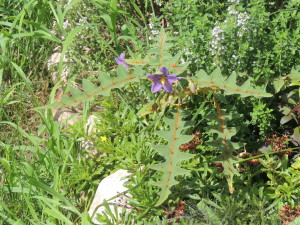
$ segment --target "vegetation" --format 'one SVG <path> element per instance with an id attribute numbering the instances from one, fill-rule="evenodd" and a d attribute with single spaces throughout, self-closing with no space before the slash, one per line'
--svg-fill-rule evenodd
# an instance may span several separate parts
<path id="1" fill-rule="evenodd" d="M 122 168 L 133 172 L 127 185 L 132 211 L 115 216 L 105 201 L 106 213 L 97 217 L 99 222 L 111 224 L 298 224 L 300 211 L 300 148 L 299 98 L 300 72 L 299 68 L 300 22 L 300 1 L 255 0 L 251 1 L 235 0 L 221 1 L 99 0 L 0 0 L 0 54 L 0 224 L 93 224 L 88 210 L 99 182 L 115 171 Z M 61 109 L 77 112 L 66 119 L 59 119 Z M 91 114 L 97 118 L 93 129 L 89 126 Z"/>

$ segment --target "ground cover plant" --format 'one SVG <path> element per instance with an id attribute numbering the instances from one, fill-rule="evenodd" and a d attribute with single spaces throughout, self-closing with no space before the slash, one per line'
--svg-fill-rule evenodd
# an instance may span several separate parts
<path id="1" fill-rule="evenodd" d="M 85 1 L 24 0 L 20 1 L 0 1 L 1 27 L 0 42 L 1 46 L 0 69 L 0 193 L 0 224 L 93 224 L 87 212 L 98 184 L 105 177 L 121 168 L 134 171 L 127 186 L 132 197 L 128 200 L 133 211 L 115 216 L 107 204 L 105 214 L 98 216 L 98 221 L 108 224 L 297 224 L 300 204 L 299 111 L 299 17 L 299 1 L 232 0 L 228 1 L 159 1 L 91 0 Z M 58 122 L 52 112 L 58 108 L 75 109 L 82 118 L 67 126 L 68 118 L 63 122 Z M 91 113 L 98 118 L 93 133 L 88 131 L 87 120 Z M 55 52 L 60 54 L 55 65 L 49 65 L 49 57 Z M 87 148 L 84 143 L 92 143 L 92 148 Z"/>

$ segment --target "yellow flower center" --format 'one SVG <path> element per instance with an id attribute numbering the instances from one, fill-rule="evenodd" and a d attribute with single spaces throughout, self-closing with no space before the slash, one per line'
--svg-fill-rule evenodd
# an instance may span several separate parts
<path id="1" fill-rule="evenodd" d="M 160 80 L 161 80 L 162 85 L 164 85 L 166 83 L 166 79 L 165 76 L 161 76 Z"/>

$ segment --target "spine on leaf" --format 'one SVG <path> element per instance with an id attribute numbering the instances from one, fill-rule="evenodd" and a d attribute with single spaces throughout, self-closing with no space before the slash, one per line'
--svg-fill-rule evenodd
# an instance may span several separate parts
<path id="1" fill-rule="evenodd" d="M 218 94 L 214 94 L 214 99 L 216 110 L 215 112 L 211 112 L 210 114 L 206 115 L 206 117 L 210 122 L 209 126 L 206 129 L 212 133 L 217 134 L 217 136 L 206 143 L 211 146 L 217 148 L 221 151 L 221 155 L 214 161 L 222 163 L 223 169 L 224 167 L 223 173 L 227 180 L 230 193 L 233 193 L 234 190 L 233 185 L 233 175 L 240 175 L 234 165 L 237 161 L 233 154 L 233 150 L 240 148 L 239 144 L 231 142 L 231 138 L 237 133 L 236 129 L 232 127 L 227 127 L 227 122 L 232 119 L 233 115 L 230 113 L 226 113 L 226 111 L 221 109 L 218 102 Z"/>
<path id="2" fill-rule="evenodd" d="M 189 170 L 184 169 L 179 166 L 180 161 L 191 159 L 193 155 L 179 150 L 180 145 L 188 142 L 193 139 L 193 135 L 182 135 L 181 132 L 186 128 L 185 123 L 187 122 L 182 120 L 187 116 L 186 112 L 179 110 L 173 113 L 173 118 L 164 118 L 165 123 L 171 128 L 167 131 L 157 131 L 156 133 L 168 141 L 168 145 L 157 145 L 153 147 L 159 154 L 165 158 L 164 162 L 157 164 L 151 166 L 151 168 L 159 171 L 163 173 L 160 181 L 153 183 L 157 186 L 161 188 L 159 195 L 160 197 L 156 205 L 157 206 L 161 205 L 168 197 L 171 192 L 170 188 L 179 182 L 175 180 L 175 176 L 181 175 L 185 175 L 189 173 Z"/>
<path id="3" fill-rule="evenodd" d="M 139 65 L 141 66 L 148 65 L 156 67 L 159 69 L 163 67 L 165 67 L 169 68 L 171 73 L 177 75 L 184 72 L 187 68 L 189 64 L 190 63 L 186 63 L 180 64 L 181 52 L 174 56 L 172 55 L 167 51 L 174 45 L 169 41 L 173 39 L 168 37 L 167 33 L 162 29 L 160 33 L 157 38 L 156 42 L 153 44 L 151 49 L 147 52 L 147 56 L 143 57 L 139 54 L 135 54 L 131 52 L 130 53 L 130 54 L 132 58 L 125 61 L 129 64 L 132 65 Z"/>
<path id="4" fill-rule="evenodd" d="M 229 190 L 231 193 L 234 191 L 233 184 L 233 176 L 239 174 L 237 170 L 234 165 L 237 161 L 233 155 L 233 151 L 241 147 L 238 145 L 240 144 L 231 142 L 231 138 L 237 133 L 236 129 L 227 127 L 227 122 L 232 118 L 232 114 L 226 112 L 225 110 L 221 109 L 217 99 L 225 100 L 224 95 L 230 95 L 237 94 L 243 97 L 253 96 L 256 97 L 271 97 L 272 95 L 264 91 L 262 88 L 252 85 L 251 84 L 249 79 L 241 85 L 237 85 L 237 77 L 235 73 L 233 73 L 227 78 L 221 74 L 221 70 L 218 68 L 209 75 L 205 71 L 201 70 L 197 72 L 195 76 L 192 79 L 198 90 L 202 88 L 209 88 L 213 90 L 223 90 L 223 96 L 222 93 L 214 94 L 214 99 L 216 110 L 215 112 L 212 112 L 205 116 L 210 122 L 207 130 L 212 133 L 216 134 L 215 138 L 211 138 L 211 139 L 207 144 L 213 147 L 217 148 L 221 151 L 221 155 L 215 161 L 222 163 L 223 168 L 223 172 L 228 182 Z"/>
<path id="5" fill-rule="evenodd" d="M 271 97 L 272 95 L 268 93 L 266 93 L 263 89 L 259 87 L 252 87 L 249 79 L 241 85 L 237 85 L 237 80 L 236 73 L 232 73 L 228 78 L 223 76 L 220 69 L 218 68 L 214 71 L 213 71 L 211 75 L 208 75 L 205 71 L 201 70 L 197 72 L 195 76 L 193 78 L 194 83 L 196 84 L 198 88 L 215 88 L 219 89 L 224 90 L 224 95 L 229 95 L 238 94 L 242 97 L 252 96 L 257 97 Z"/>
<path id="6" fill-rule="evenodd" d="M 82 85 L 82 91 L 79 90 L 73 87 L 70 87 L 71 96 L 63 94 L 61 102 L 57 102 L 47 105 L 36 108 L 38 109 L 47 109 L 65 107 L 74 106 L 81 102 L 93 100 L 92 99 L 96 96 L 100 95 L 107 96 L 109 95 L 111 90 L 115 88 L 120 88 L 124 86 L 130 82 L 135 82 L 145 77 L 143 71 L 140 67 L 136 67 L 135 71 L 127 72 L 124 66 L 118 66 L 117 71 L 117 77 L 112 77 L 107 73 L 100 73 L 99 78 L 101 85 L 98 87 L 93 84 L 89 81 L 83 78 Z"/>

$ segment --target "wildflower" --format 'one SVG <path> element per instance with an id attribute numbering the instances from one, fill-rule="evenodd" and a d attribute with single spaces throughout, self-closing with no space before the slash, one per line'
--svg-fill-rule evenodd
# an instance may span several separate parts
<path id="1" fill-rule="evenodd" d="M 239 15 L 238 13 L 237 22 L 237 26 L 243 27 L 242 28 L 243 30 L 247 30 L 247 27 L 245 27 L 246 23 L 250 18 L 248 14 L 246 13 L 240 13 Z"/>
<path id="2" fill-rule="evenodd" d="M 71 27 L 71 25 L 67 19 L 65 22 L 64 20 L 63 27 L 64 29 L 68 28 L 70 25 Z"/>
<path id="3" fill-rule="evenodd" d="M 104 142 L 107 141 L 107 138 L 108 137 L 104 136 L 99 137 L 102 139 L 100 140 Z"/>
<path id="4" fill-rule="evenodd" d="M 117 64 L 122 65 L 125 67 L 128 72 L 129 72 L 128 64 L 125 62 L 125 55 L 126 54 L 122 53 L 121 52 L 120 57 L 116 57 L 115 59 L 117 63 Z"/>
<path id="5" fill-rule="evenodd" d="M 152 35 L 156 35 L 159 34 L 159 30 L 151 30 Z"/>
<path id="6" fill-rule="evenodd" d="M 212 31 L 212 36 L 213 40 L 212 41 L 210 51 L 212 51 L 212 53 L 214 56 L 217 52 L 219 55 L 222 54 L 222 50 L 224 50 L 224 46 L 222 46 L 222 42 L 225 38 L 224 35 L 224 31 L 219 27 L 221 26 L 215 26 Z"/>
<path id="7" fill-rule="evenodd" d="M 232 57 L 233 59 L 237 59 L 239 57 L 233 54 Z"/>
<path id="8" fill-rule="evenodd" d="M 153 74 L 148 75 L 148 77 L 153 83 L 151 89 L 152 93 L 156 93 L 157 92 L 162 88 L 166 91 L 170 93 L 172 93 L 173 92 L 172 87 L 172 83 L 178 80 L 179 80 L 179 78 L 172 74 L 168 74 L 168 69 L 165 67 L 164 67 L 159 70 L 164 74 Z"/>
<path id="9" fill-rule="evenodd" d="M 185 52 L 185 55 L 192 55 L 194 53 L 192 52 L 187 52 L 189 51 Z"/>
<path id="10" fill-rule="evenodd" d="M 150 23 L 148 24 L 150 29 L 152 29 L 154 26 L 154 24 Z"/>

